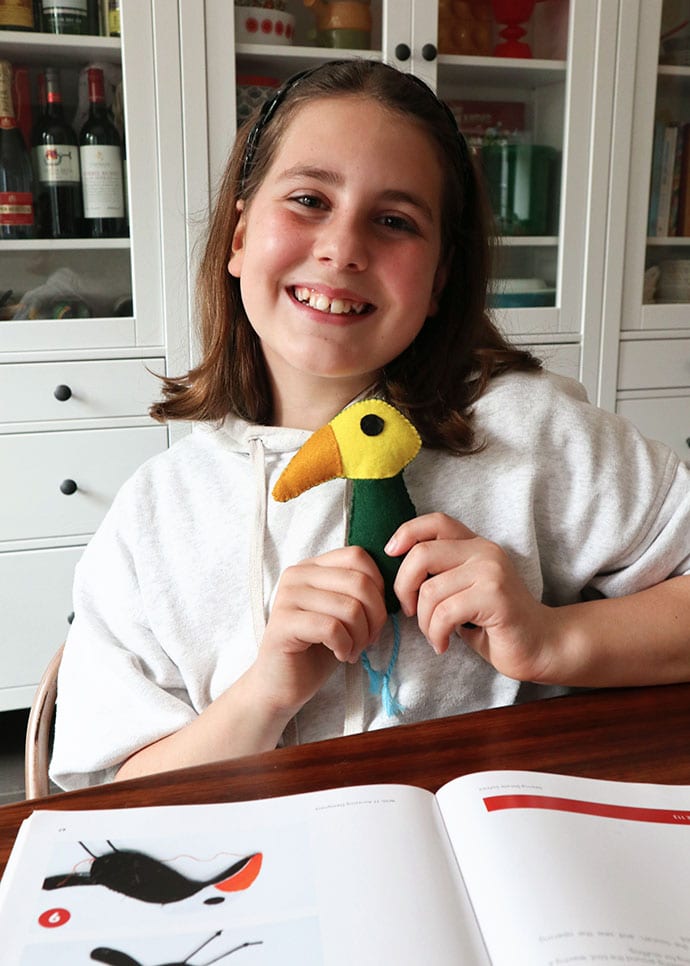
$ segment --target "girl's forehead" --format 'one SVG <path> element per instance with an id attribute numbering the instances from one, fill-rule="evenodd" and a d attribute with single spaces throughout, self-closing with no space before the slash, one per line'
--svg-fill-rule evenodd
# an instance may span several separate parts
<path id="1" fill-rule="evenodd" d="M 286 122 L 276 145 L 273 164 L 286 154 L 295 155 L 321 151 L 332 154 L 365 156 L 368 150 L 384 165 L 400 160 L 400 154 L 416 156 L 427 167 L 442 168 L 435 141 L 421 120 L 381 103 L 376 97 L 360 93 L 316 97 L 294 107 Z"/>
<path id="2" fill-rule="evenodd" d="M 425 133 L 420 123 L 413 117 L 405 114 L 383 103 L 372 95 L 361 93 L 344 93 L 342 94 L 317 96 L 294 107 L 287 125 L 286 131 L 296 126 L 299 127 L 313 121 L 324 123 L 329 120 L 346 114 L 356 116 L 358 121 L 353 134 L 370 127 L 378 127 L 385 121 L 389 125 L 401 127 L 410 126 L 417 128 L 421 133 Z"/>

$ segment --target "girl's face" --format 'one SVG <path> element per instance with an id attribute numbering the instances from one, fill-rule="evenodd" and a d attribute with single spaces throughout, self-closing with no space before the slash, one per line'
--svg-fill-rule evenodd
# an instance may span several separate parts
<path id="1" fill-rule="evenodd" d="M 428 316 L 434 314 L 445 276 L 441 264 L 441 219 L 442 171 L 433 143 L 419 125 L 389 111 L 365 96 L 348 95 L 309 102 L 295 111 L 263 181 L 248 206 L 242 209 L 227 270 L 240 279 L 242 300 L 250 322 L 259 337 L 277 397 L 299 390 L 342 389 L 343 404 L 374 382 L 381 368 L 404 350 L 415 338 Z"/>

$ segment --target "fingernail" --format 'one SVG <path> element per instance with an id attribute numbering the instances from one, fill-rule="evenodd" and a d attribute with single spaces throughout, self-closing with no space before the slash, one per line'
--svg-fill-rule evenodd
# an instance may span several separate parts
<path id="1" fill-rule="evenodd" d="M 398 546 L 398 541 L 395 537 L 391 537 L 387 543 L 384 548 L 384 552 L 389 555 L 393 555 L 397 552 Z"/>

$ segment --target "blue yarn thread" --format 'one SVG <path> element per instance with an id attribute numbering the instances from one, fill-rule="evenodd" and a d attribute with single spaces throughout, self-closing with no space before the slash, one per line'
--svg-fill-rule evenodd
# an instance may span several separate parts
<path id="1" fill-rule="evenodd" d="M 367 673 L 369 680 L 370 694 L 380 694 L 383 709 L 388 717 L 398 717 L 405 709 L 391 693 L 391 681 L 394 669 L 398 659 L 400 643 L 400 630 L 398 614 L 394 612 L 391 616 L 394 638 L 392 654 L 385 672 L 374 669 L 365 650 L 361 655 L 362 664 Z"/>

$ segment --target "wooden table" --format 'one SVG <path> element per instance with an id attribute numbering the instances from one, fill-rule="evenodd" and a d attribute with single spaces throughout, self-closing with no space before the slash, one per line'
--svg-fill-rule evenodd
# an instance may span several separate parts
<path id="1" fill-rule="evenodd" d="M 364 783 L 397 782 L 415 784 L 435 791 L 442 783 L 458 775 L 486 769 L 529 769 L 590 777 L 690 785 L 690 684 L 590 692 L 350 736 L 83 790 L 0 807 L 0 873 L 4 867 L 20 823 L 35 808 L 82 809 L 247 800 Z"/>

